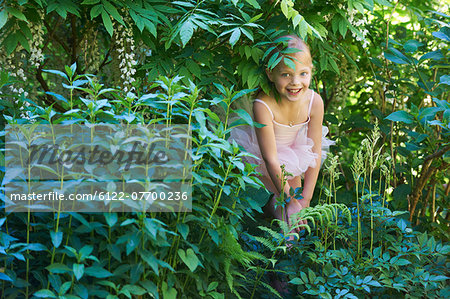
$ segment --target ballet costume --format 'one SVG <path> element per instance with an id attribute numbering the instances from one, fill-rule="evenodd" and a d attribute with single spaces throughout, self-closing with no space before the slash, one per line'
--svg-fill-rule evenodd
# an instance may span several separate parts
<path id="1" fill-rule="evenodd" d="M 308 125 L 310 121 L 310 114 L 315 92 L 313 90 L 309 104 L 307 121 L 299 124 L 289 125 L 281 124 L 275 121 L 273 113 L 268 105 L 263 101 L 259 99 L 254 100 L 263 104 L 271 113 L 278 157 L 280 165 L 285 165 L 285 170 L 293 176 L 287 176 L 287 180 L 297 176 L 303 176 L 309 167 L 316 167 L 316 162 L 317 154 L 312 151 L 314 143 L 312 139 L 307 137 Z M 256 156 L 258 159 L 251 157 L 245 157 L 245 160 L 250 163 L 259 165 L 256 170 L 261 173 L 264 180 L 261 180 L 270 192 L 277 193 L 271 181 L 261 154 L 254 127 L 248 126 L 241 126 L 231 130 L 230 140 L 234 140 L 248 152 Z M 325 159 L 330 146 L 336 142 L 330 140 L 325 137 L 328 133 L 328 128 L 322 125 L 322 164 Z"/>

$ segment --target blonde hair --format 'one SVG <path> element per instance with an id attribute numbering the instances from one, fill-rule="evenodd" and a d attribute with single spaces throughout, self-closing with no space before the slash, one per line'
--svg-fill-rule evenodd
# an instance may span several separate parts
<path id="1" fill-rule="evenodd" d="M 291 34 L 289 35 L 285 35 L 280 37 L 276 39 L 272 45 L 274 48 L 267 56 L 266 67 L 268 67 L 268 61 L 274 54 L 279 53 L 282 55 L 287 55 L 282 52 L 287 49 L 297 49 L 301 51 L 304 51 L 308 53 L 311 61 L 311 68 L 312 66 L 312 58 L 310 49 L 307 43 L 298 36 L 296 35 Z"/>

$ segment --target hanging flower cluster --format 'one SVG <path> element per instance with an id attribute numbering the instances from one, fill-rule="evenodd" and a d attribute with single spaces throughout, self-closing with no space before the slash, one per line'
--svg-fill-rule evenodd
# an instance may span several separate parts
<path id="1" fill-rule="evenodd" d="M 86 65 L 88 73 L 96 73 L 100 67 L 101 61 L 99 53 L 99 47 L 97 38 L 98 30 L 91 26 L 86 33 L 87 38 L 84 41 L 83 48 L 85 65 Z"/>
<path id="2" fill-rule="evenodd" d="M 367 35 L 369 31 L 365 28 L 366 23 L 367 25 L 367 20 L 365 16 L 363 15 L 355 19 L 355 15 L 359 12 L 355 9 L 351 10 L 349 8 L 348 13 L 349 17 L 348 20 L 360 33 L 360 35 L 352 31 L 352 36 L 357 39 L 356 40 L 361 42 L 362 40 L 362 46 L 363 48 L 367 48 L 369 44 L 369 42 L 366 38 Z"/>
<path id="3" fill-rule="evenodd" d="M 15 52 L 8 56 L 4 56 L 0 55 L 0 64 L 4 66 L 3 70 L 7 71 L 9 75 L 16 82 L 6 87 L 10 90 L 5 93 L 7 94 L 22 95 L 28 98 L 28 92 L 24 90 L 23 86 L 28 80 L 27 76 L 24 70 L 24 62 L 27 55 L 26 52 L 20 44 L 18 46 Z M 30 106 L 29 102 L 23 101 L 16 97 L 14 101 L 15 105 L 22 105 L 18 108 L 21 112 L 20 117 L 24 119 L 29 119 L 29 111 L 25 111 L 28 106 Z M 0 95 L 3 93 L 0 91 Z"/>
<path id="4" fill-rule="evenodd" d="M 27 77 L 24 70 L 24 66 L 23 62 L 26 61 L 26 53 L 22 46 L 18 44 L 16 51 L 10 55 L 2 57 L 1 62 L 6 67 L 2 68 L 9 73 L 9 76 L 18 81 L 23 83 L 27 82 Z M 24 93 L 25 96 L 28 96 L 28 93 L 24 91 L 23 87 L 19 87 L 15 84 L 9 85 L 10 92 L 17 94 L 21 94 Z"/>
<path id="5" fill-rule="evenodd" d="M 348 21 L 359 31 L 360 34 L 355 33 L 352 29 L 351 33 L 352 35 L 357 41 L 362 41 L 362 44 L 363 48 L 367 48 L 369 44 L 369 42 L 366 38 L 366 37 L 369 32 L 364 26 L 368 23 L 365 15 L 358 15 L 357 17 L 358 11 L 359 10 L 347 8 Z M 340 10 L 345 11 L 344 4 L 340 3 L 337 6 Z M 325 15 L 324 18 L 326 21 L 330 21 L 330 16 Z"/>
<path id="6" fill-rule="evenodd" d="M 134 76 L 136 72 L 135 65 L 136 67 L 137 62 L 135 59 L 135 52 L 134 54 L 135 47 L 132 29 L 130 25 L 126 27 L 121 24 L 120 23 L 115 31 L 115 36 L 116 50 L 118 54 L 120 74 L 121 81 L 123 86 L 123 90 L 125 93 L 134 91 L 136 89 L 131 85 L 135 80 Z M 126 24 L 132 24 L 129 22 L 124 18 Z"/>
<path id="7" fill-rule="evenodd" d="M 30 45 L 30 62 L 33 66 L 38 67 L 42 64 L 44 60 L 44 56 L 41 47 L 44 41 L 44 37 L 43 23 L 41 22 L 34 22 L 30 23 L 30 30 L 33 38 Z M 40 19 L 43 20 L 44 16 L 42 12 L 39 12 Z"/>

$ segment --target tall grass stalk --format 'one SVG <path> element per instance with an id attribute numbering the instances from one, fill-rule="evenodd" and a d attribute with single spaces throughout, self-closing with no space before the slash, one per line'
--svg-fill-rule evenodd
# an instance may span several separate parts
<path id="1" fill-rule="evenodd" d="M 335 155 L 334 156 L 330 154 L 329 161 L 328 159 L 329 162 L 326 167 L 326 170 L 328 174 L 329 178 L 329 185 L 328 204 L 332 204 L 332 197 L 334 197 L 334 203 L 337 204 L 337 198 L 335 181 L 339 178 L 340 173 L 337 171 L 338 161 L 338 157 L 339 156 Z M 328 230 L 328 225 L 326 229 L 325 240 L 325 250 L 327 250 Z M 333 246 L 334 251 L 336 248 L 335 239 L 337 231 L 335 230 L 334 229 Z M 335 222 L 336 227 L 337 225 L 337 207 L 335 207 L 335 216 L 336 214 Z"/>
<path id="2" fill-rule="evenodd" d="M 381 153 L 382 147 L 380 147 L 377 152 L 375 150 L 377 143 L 381 135 L 378 126 L 378 122 L 376 121 L 375 125 L 368 143 L 368 158 L 369 180 L 369 194 L 371 210 L 371 233 L 370 250 L 371 254 L 373 252 L 374 232 L 374 223 L 373 210 L 374 208 L 373 203 L 372 184 L 372 180 L 373 172 L 378 162 Z"/>
<path id="3" fill-rule="evenodd" d="M 355 183 L 356 192 L 357 214 L 357 237 L 358 241 L 357 252 L 358 259 L 361 259 L 362 243 L 361 218 L 360 204 L 359 191 L 359 181 L 364 170 L 364 160 L 363 155 L 361 151 L 355 151 L 353 159 L 353 163 L 351 167 L 353 176 Z"/>
<path id="4" fill-rule="evenodd" d="M 188 132 L 190 132 L 192 127 L 192 116 L 195 108 L 198 101 L 198 97 L 199 91 L 196 86 L 191 86 L 191 95 L 185 99 L 189 105 L 188 122 Z M 168 262 L 175 268 L 177 261 L 177 254 L 179 246 L 180 240 L 180 236 L 178 233 L 178 224 L 175 228 L 176 237 L 173 239 L 171 248 L 170 249 Z M 177 219 L 176 223 L 184 223 L 185 218 L 188 212 L 182 212 L 184 213 L 178 212 Z M 188 152 L 189 144 L 190 140 L 187 138 L 186 140 L 184 156 L 184 161 L 186 161 L 188 157 Z M 183 167 L 183 175 L 182 186 L 185 182 L 186 174 L 186 167 Z M 181 209 L 182 202 L 180 202 L 180 207 Z M 193 91 L 192 87 L 194 87 Z"/>

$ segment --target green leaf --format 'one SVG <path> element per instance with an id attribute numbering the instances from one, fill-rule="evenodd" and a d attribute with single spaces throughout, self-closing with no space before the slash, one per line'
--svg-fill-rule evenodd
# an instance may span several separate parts
<path id="1" fill-rule="evenodd" d="M 392 54 L 385 52 L 384 53 L 385 58 L 395 63 L 400 64 L 408 64 L 408 62 Z"/>
<path id="2" fill-rule="evenodd" d="M 6 10 L 2 10 L 1 12 L 0 10 L 0 29 L 5 25 L 8 19 L 8 14 Z"/>
<path id="3" fill-rule="evenodd" d="M 180 37 L 183 47 L 187 44 L 193 35 L 195 25 L 188 19 L 188 20 L 184 22 L 180 29 Z"/>
<path id="4" fill-rule="evenodd" d="M 419 61 L 422 61 L 428 59 L 436 60 L 440 60 L 444 58 L 444 57 L 440 49 L 438 50 L 427 53 L 420 57 Z"/>
<path id="5" fill-rule="evenodd" d="M 68 104 L 67 98 L 66 100 L 62 95 L 51 92 L 46 92 L 46 94 L 48 94 L 55 97 L 55 98 Z"/>
<path id="6" fill-rule="evenodd" d="M 240 116 L 247 124 L 252 125 L 253 123 L 252 117 L 250 116 L 248 112 L 243 109 L 238 109 L 234 111 L 234 112 Z"/>
<path id="7" fill-rule="evenodd" d="M 450 85 L 450 75 L 442 75 L 439 80 L 439 84 L 443 84 Z"/>
<path id="8" fill-rule="evenodd" d="M 409 124 L 413 123 L 414 119 L 414 117 L 407 112 L 405 111 L 395 111 L 385 118 L 386 119 L 393 121 L 407 123 L 405 124 Z"/>
<path id="9" fill-rule="evenodd" d="M 98 278 L 106 278 L 112 276 L 113 274 L 105 269 L 99 266 L 93 266 L 91 267 L 85 268 L 85 271 L 84 271 L 86 275 Z"/>
<path id="10" fill-rule="evenodd" d="M 123 221 L 120 226 L 126 226 L 130 224 L 138 222 L 135 220 L 137 219 L 128 219 L 124 221 Z"/>
<path id="11" fill-rule="evenodd" d="M 340 18 L 339 21 L 339 31 L 343 38 L 345 38 L 346 33 L 348 28 L 346 20 L 344 18 Z"/>
<path id="12" fill-rule="evenodd" d="M 103 23 L 106 29 L 112 38 L 113 32 L 113 25 L 111 21 L 110 17 L 106 12 L 105 10 L 102 10 L 101 14 L 102 16 Z"/>
<path id="13" fill-rule="evenodd" d="M 354 7 L 362 14 L 364 14 L 364 8 L 361 3 L 357 2 L 353 2 Z"/>
<path id="14" fill-rule="evenodd" d="M 100 15 L 103 10 L 103 6 L 100 4 L 97 5 L 91 8 L 90 13 L 91 20 L 95 18 L 99 15 Z"/>
<path id="15" fill-rule="evenodd" d="M 240 28 L 240 29 L 244 35 L 248 36 L 246 37 L 248 38 L 253 42 L 254 40 L 252 32 L 244 28 Z"/>
<path id="16" fill-rule="evenodd" d="M 316 278 L 316 274 L 310 269 L 308 269 L 308 274 L 309 280 L 311 283 L 315 283 L 314 282 Z"/>
<path id="17" fill-rule="evenodd" d="M 177 228 L 179 232 L 183 238 L 185 241 L 189 232 L 189 226 L 186 224 L 182 223 L 178 223 L 177 226 Z"/>
<path id="18" fill-rule="evenodd" d="M 163 299 L 176 299 L 177 297 L 177 291 L 176 289 L 172 287 L 168 288 L 167 283 L 163 281 L 162 286 Z"/>
<path id="19" fill-rule="evenodd" d="M 68 282 L 63 283 L 59 290 L 58 294 L 60 295 L 62 295 L 66 294 L 70 287 L 71 287 L 72 283 L 71 281 L 66 281 Z M 64 296 L 64 297 L 69 298 L 65 296 Z M 70 296 L 69 294 L 68 296 Z M 61 298 L 63 296 L 60 297 Z"/>
<path id="20" fill-rule="evenodd" d="M 93 246 L 91 245 L 86 245 L 82 247 L 79 251 L 80 257 L 82 260 L 87 257 L 91 254 L 93 250 Z"/>
<path id="21" fill-rule="evenodd" d="M 22 46 L 27 52 L 31 52 L 29 44 L 27 39 L 21 32 L 17 32 L 17 37 L 19 42 Z"/>
<path id="22" fill-rule="evenodd" d="M 105 0 L 102 0 L 102 3 L 105 10 L 116 20 L 123 25 L 126 26 L 122 18 L 116 8 L 109 2 Z"/>
<path id="23" fill-rule="evenodd" d="M 48 250 L 43 244 L 37 243 L 31 243 L 23 247 L 21 251 L 27 250 L 36 251 L 48 251 Z"/>
<path id="24" fill-rule="evenodd" d="M 232 32 L 231 36 L 230 37 L 229 42 L 231 45 L 233 47 L 239 39 L 241 35 L 241 32 L 240 28 L 235 28 Z"/>
<path id="25" fill-rule="evenodd" d="M 100 2 L 100 0 L 85 0 L 80 4 L 85 5 L 92 5 Z"/>
<path id="26" fill-rule="evenodd" d="M 278 52 L 275 52 L 270 58 L 268 62 L 268 67 L 270 70 L 274 69 L 281 60 L 282 58 Z"/>
<path id="27" fill-rule="evenodd" d="M 137 234 L 130 236 L 128 240 L 127 239 L 126 248 L 126 254 L 127 256 L 136 249 L 136 248 L 139 244 L 140 243 L 140 239 L 138 238 Z"/>
<path id="28" fill-rule="evenodd" d="M 300 23 L 299 26 L 299 33 L 302 39 L 305 39 L 307 35 L 308 25 L 308 24 L 304 18 L 303 18 Z"/>
<path id="29" fill-rule="evenodd" d="M 56 248 L 58 248 L 60 245 L 62 241 L 63 237 L 63 232 L 58 232 L 50 231 L 51 238 L 53 246 Z"/>
<path id="30" fill-rule="evenodd" d="M 387 0 L 375 0 L 376 2 L 382 6 L 393 7 L 393 5 Z"/>
<path id="31" fill-rule="evenodd" d="M 7 36 L 3 42 L 5 44 L 6 50 L 8 55 L 12 54 L 16 48 L 19 41 L 18 37 L 19 36 L 15 33 Z"/>
<path id="32" fill-rule="evenodd" d="M 56 12 L 64 19 L 66 19 L 67 15 L 67 11 L 64 6 L 58 5 L 56 8 Z"/>
<path id="33" fill-rule="evenodd" d="M 42 71 L 58 75 L 66 79 L 67 81 L 68 79 L 68 78 L 66 74 L 60 71 L 54 70 L 44 70 Z"/>
<path id="34" fill-rule="evenodd" d="M 197 267 L 198 267 L 199 263 L 199 261 L 196 255 L 192 249 L 190 248 L 185 252 L 184 250 L 180 249 L 178 250 L 178 254 L 184 263 L 187 265 L 191 272 L 194 272 Z"/>
<path id="35" fill-rule="evenodd" d="M 139 30 L 142 32 L 144 28 L 144 18 L 140 17 L 142 16 L 137 15 L 135 11 L 133 10 L 131 10 L 129 11 L 130 15 L 134 21 Z"/>
<path id="36" fill-rule="evenodd" d="M 68 273 L 72 271 L 69 267 L 64 264 L 60 263 L 55 263 L 46 267 L 46 268 L 49 272 L 53 274 L 57 274 Z"/>
<path id="37" fill-rule="evenodd" d="M 6 281 L 13 282 L 13 281 L 9 276 L 2 272 L 0 272 L 0 280 Z"/>
<path id="38" fill-rule="evenodd" d="M 297 277 L 288 282 L 295 285 L 302 285 L 305 283 L 299 278 Z"/>
<path id="39" fill-rule="evenodd" d="M 439 275 L 435 276 L 431 275 L 429 278 L 429 281 L 444 281 L 448 279 L 450 278 L 448 277 L 443 275 Z"/>
<path id="40" fill-rule="evenodd" d="M 295 29 L 303 19 L 303 18 L 304 17 L 299 14 L 298 14 L 294 17 L 293 22 L 294 29 Z"/>
<path id="41" fill-rule="evenodd" d="M 295 70 L 295 64 L 293 60 L 285 56 L 284 58 L 284 62 L 286 66 L 287 66 L 293 70 Z"/>
<path id="42" fill-rule="evenodd" d="M 141 287 L 140 287 L 136 285 L 125 285 L 122 289 L 120 293 L 124 292 L 122 291 L 128 292 L 133 295 L 141 296 L 145 294 L 146 292 L 146 290 Z"/>
<path id="43" fill-rule="evenodd" d="M 159 276 L 158 261 L 151 252 L 147 251 L 141 251 L 140 254 L 141 258 L 150 266 L 157 276 Z"/>
<path id="44" fill-rule="evenodd" d="M 405 259 L 399 259 L 393 264 L 399 265 L 397 266 L 402 266 L 406 265 L 411 264 L 411 262 Z"/>
<path id="45" fill-rule="evenodd" d="M 35 296 L 39 298 L 56 298 L 56 295 L 51 291 L 47 289 L 42 289 L 32 294 Z"/>
<path id="46" fill-rule="evenodd" d="M 84 264 L 75 264 L 74 262 L 72 269 L 76 279 L 79 280 L 84 274 L 84 268 L 85 268 Z"/>
<path id="47" fill-rule="evenodd" d="M 441 39 L 448 42 L 450 41 L 450 39 L 444 32 L 440 31 L 438 32 L 433 32 L 432 35 L 437 38 Z"/>
<path id="48" fill-rule="evenodd" d="M 156 27 L 154 23 L 147 19 L 144 19 L 143 21 L 145 25 L 145 29 L 146 27 L 148 31 L 156 38 L 157 36 L 157 31 Z"/>
<path id="49" fill-rule="evenodd" d="M 257 9 L 261 9 L 261 7 L 257 1 L 255 0 L 246 0 L 246 2 L 253 6 L 253 7 Z"/>
<path id="50" fill-rule="evenodd" d="M 220 241 L 220 238 L 218 233 L 217 230 L 213 229 L 209 228 L 211 229 L 208 229 L 208 232 L 210 236 L 214 243 L 216 243 L 216 245 L 219 245 Z"/>
<path id="51" fill-rule="evenodd" d="M 333 56 L 328 56 L 328 61 L 331 66 L 333 69 L 335 73 L 340 74 L 339 68 L 338 68 L 337 64 L 333 58 L 335 57 Z"/>
<path id="52" fill-rule="evenodd" d="M 15 17 L 28 23 L 27 19 L 23 13 L 17 9 L 12 7 L 7 7 L 6 10 L 8 12 Z"/>
<path id="53" fill-rule="evenodd" d="M 208 286 L 207 291 L 208 293 L 216 289 L 219 284 L 218 282 L 211 282 Z"/>
<path id="54" fill-rule="evenodd" d="M 112 227 L 117 223 L 118 219 L 117 213 L 104 213 L 104 216 L 107 223 L 109 227 Z"/>
<path id="55" fill-rule="evenodd" d="M 408 53 L 414 53 L 419 47 L 423 46 L 423 43 L 420 42 L 415 40 L 409 40 L 403 45 L 403 49 Z"/>

